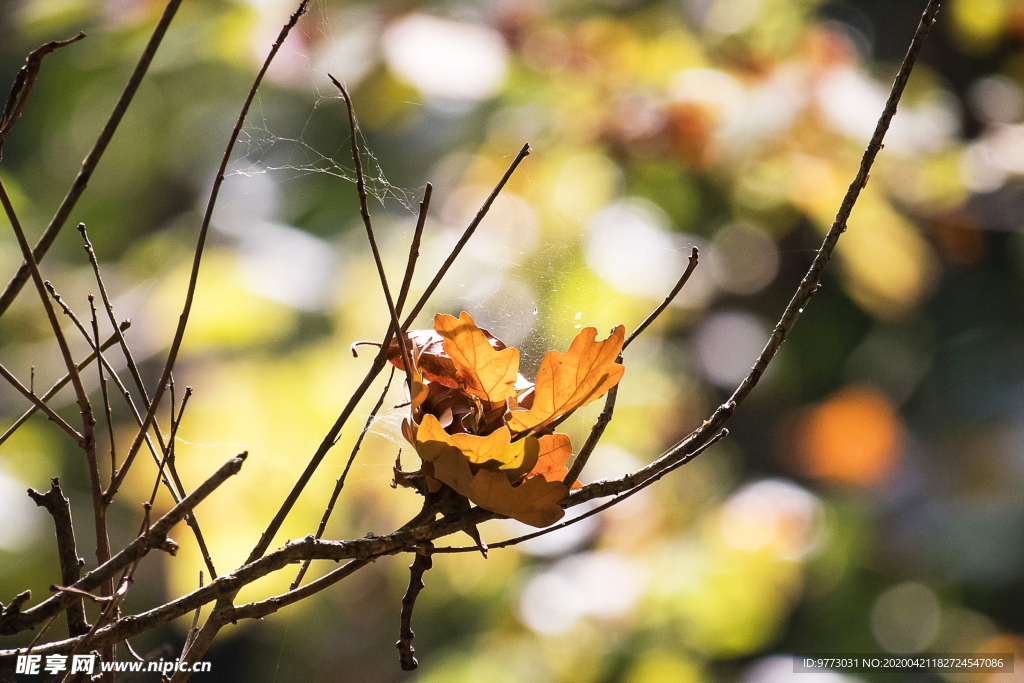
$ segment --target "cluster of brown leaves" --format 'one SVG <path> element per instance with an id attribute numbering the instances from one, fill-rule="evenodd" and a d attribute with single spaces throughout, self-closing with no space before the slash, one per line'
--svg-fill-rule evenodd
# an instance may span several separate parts
<path id="1" fill-rule="evenodd" d="M 483 508 L 537 527 L 551 525 L 565 514 L 559 503 L 568 493 L 566 464 L 573 453 L 568 435 L 551 432 L 555 420 L 599 398 L 618 383 L 625 370 L 617 361 L 624 339 L 624 326 L 615 327 L 608 339 L 596 342 L 597 330 L 590 327 L 581 330 L 566 353 L 546 352 L 534 384 L 519 374 L 519 352 L 475 325 L 471 316 L 463 311 L 459 317 L 437 314 L 433 330 L 410 331 L 406 337 L 414 366 L 410 391 L 411 419 L 403 421 L 403 434 L 420 455 L 427 491 L 439 492 L 443 484 Z M 405 369 L 398 345 L 392 341 L 387 357 L 399 369 Z"/>

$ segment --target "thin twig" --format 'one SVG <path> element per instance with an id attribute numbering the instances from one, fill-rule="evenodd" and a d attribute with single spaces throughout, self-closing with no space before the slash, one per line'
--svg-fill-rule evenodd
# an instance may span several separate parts
<path id="1" fill-rule="evenodd" d="M 37 410 L 41 410 L 46 416 L 68 434 L 79 445 L 84 444 L 84 437 L 68 423 L 49 407 L 43 400 L 38 397 L 22 384 L 13 373 L 0 363 L 0 376 L 6 380 L 17 390 L 30 401 Z"/>
<path id="2" fill-rule="evenodd" d="M 162 479 L 164 474 L 164 469 L 174 456 L 174 447 L 177 430 L 179 425 L 188 401 L 192 394 L 192 387 L 187 387 L 182 400 L 180 409 L 176 419 L 172 414 L 172 419 L 171 432 L 168 439 L 169 443 L 160 462 L 156 479 L 148 503 L 148 507 L 152 508 Z"/>
<path id="3" fill-rule="evenodd" d="M 522 148 L 495 187 L 489 195 L 444 262 L 418 300 L 412 311 L 407 316 L 402 326 L 403 331 L 407 330 L 437 287 L 442 279 L 470 239 L 488 212 L 491 206 L 518 166 L 531 152 L 531 146 L 527 142 Z"/>
<path id="4" fill-rule="evenodd" d="M 366 422 L 355 443 L 341 475 L 338 478 L 330 499 L 319 524 L 315 537 L 318 539 L 322 538 L 336 503 L 344 486 L 349 472 L 357 456 L 364 438 L 383 404 L 394 377 L 394 369 L 393 367 L 389 378 L 377 402 L 368 416 Z M 300 584 L 310 565 L 310 561 L 305 561 L 302 565 L 291 585 L 289 590 L 295 590 Z"/>
<path id="5" fill-rule="evenodd" d="M 154 56 L 182 0 L 169 0 L 160 19 L 123 91 L 89 153 L 85 158 L 69 190 L 33 250 L 34 257 L 37 262 L 41 261 L 56 238 L 83 192 L 141 83 Z M 25 261 L 0 295 L 0 317 L 7 311 L 30 277 L 29 266 Z"/>
<path id="6" fill-rule="evenodd" d="M 570 486 L 577 481 L 595 448 L 598 444 L 613 416 L 618 387 L 617 385 L 608 392 L 603 409 L 592 428 L 587 440 L 578 453 L 564 481 L 565 485 Z M 691 252 L 686 269 L 664 300 L 636 329 L 625 341 L 622 348 L 623 353 L 631 342 L 649 327 L 672 302 L 689 279 L 698 264 L 699 250 L 695 245 Z M 622 364 L 622 353 L 615 362 Z M 560 422 L 556 421 L 552 426 L 552 430 Z"/>
<path id="7" fill-rule="evenodd" d="M 187 652 L 199 629 L 198 624 L 202 608 L 201 606 L 196 608 L 192 623 L 187 634 L 185 641 L 182 647 L 182 653 L 178 660 L 181 662 L 183 658 L 186 651 Z M 199 571 L 199 588 L 202 588 L 204 584 L 204 579 L 202 570 Z"/>
<path id="8" fill-rule="evenodd" d="M 604 406 L 593 426 L 587 440 L 577 454 L 569 471 L 563 481 L 570 488 L 578 479 L 594 450 L 598 444 L 613 416 L 618 388 L 618 384 L 608 391 Z M 618 359 L 621 363 L 621 354 Z"/>
<path id="9" fill-rule="evenodd" d="M 108 429 L 110 461 L 110 474 L 112 483 L 117 466 L 116 459 L 116 443 L 114 435 L 113 422 L 107 384 L 103 369 L 104 362 L 99 362 L 97 366 L 105 419 Z M 102 351 L 99 351 L 100 342 L 98 322 L 94 296 L 90 293 L 87 298 L 90 306 L 92 328 L 93 332 L 93 345 L 102 359 Z"/>
<path id="10" fill-rule="evenodd" d="M 111 497 L 119 488 L 143 442 L 146 433 L 155 416 L 171 374 L 184 337 L 198 281 L 199 271 L 212 217 L 230 158 L 252 103 L 267 71 L 286 38 L 301 16 L 305 13 L 309 0 L 303 0 L 280 32 L 252 85 L 233 128 L 219 166 L 207 204 L 197 240 L 184 303 L 159 381 L 141 427 L 130 447 L 118 476 L 108 493 Z"/>
<path id="11" fill-rule="evenodd" d="M 602 504 L 576 517 L 540 530 L 504 541 L 488 544 L 488 548 L 501 548 L 513 546 L 556 531 L 593 516 L 618 504 L 623 500 L 648 487 L 670 472 L 691 461 L 721 439 L 728 435 L 728 429 L 723 429 L 710 440 L 695 451 L 684 458 L 675 462 L 669 467 L 629 489 L 619 494 Z M 477 551 L 477 546 L 462 546 L 458 547 L 445 547 L 434 549 L 438 553 L 454 553 L 473 552 Z"/>
<path id="12" fill-rule="evenodd" d="M 406 269 L 396 305 L 396 310 L 400 316 L 411 287 L 412 278 L 415 271 L 415 266 L 419 256 L 419 249 L 424 228 L 429 209 L 433 186 L 428 182 L 425 187 L 423 198 L 420 203 L 417 221 L 411 243 Z"/>
<path id="13" fill-rule="evenodd" d="M 687 267 L 677 282 L 661 304 L 643 321 L 625 341 L 622 348 L 623 352 L 631 344 L 633 340 L 651 325 L 671 303 L 679 293 L 690 277 L 698 264 L 699 252 L 697 247 L 693 245 Z"/>
<path id="14" fill-rule="evenodd" d="M 32 407 L 25 411 L 4 433 L 0 435 L 0 446 L 36 412 L 41 409 L 34 402 Z M 38 399 L 44 404 L 50 400 L 64 387 L 70 382 L 70 375 L 65 375 L 52 385 L 50 389 Z M 85 369 L 97 356 L 95 350 L 76 365 L 79 372 Z M 117 342 L 116 335 L 111 335 L 100 347 L 101 352 L 107 350 Z M 124 320 L 119 329 L 126 330 L 131 324 L 129 320 Z"/>
<path id="15" fill-rule="evenodd" d="M 343 85 L 333 76 L 327 75 L 340 92 L 347 108 L 351 140 L 351 152 L 355 168 L 357 190 L 361 215 L 390 315 L 393 327 L 397 330 L 400 326 L 398 314 L 388 283 L 383 263 L 375 237 L 368 208 L 368 202 L 358 142 L 358 131 L 355 120 L 353 105 L 349 94 Z M 405 336 L 397 333 L 396 338 L 404 364 L 409 388 L 412 389 L 416 373 Z"/>

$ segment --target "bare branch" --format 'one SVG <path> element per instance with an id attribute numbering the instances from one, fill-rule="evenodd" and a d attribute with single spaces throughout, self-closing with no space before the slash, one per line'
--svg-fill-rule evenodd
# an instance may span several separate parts
<path id="1" fill-rule="evenodd" d="M 679 279 L 665 299 L 637 328 L 625 341 L 622 348 L 623 351 L 652 323 L 656 320 L 675 298 L 689 279 L 698 264 L 699 252 L 698 248 L 694 246 L 689 257 L 687 267 Z"/>
<path id="2" fill-rule="evenodd" d="M 7 380 L 11 385 L 30 401 L 31 401 L 36 409 L 43 411 L 46 416 L 74 439 L 78 445 L 84 444 L 84 437 L 62 418 L 49 407 L 43 400 L 38 397 L 22 384 L 7 368 L 0 364 L 0 376 Z"/>
<path id="3" fill-rule="evenodd" d="M 182 0 L 169 0 L 167 5 L 123 91 L 91 150 L 85 158 L 73 183 L 33 250 L 34 259 L 40 262 L 56 238 L 84 190 L 141 83 L 152 60 Z M 0 295 L 0 317 L 7 311 L 30 277 L 29 266 L 25 261 Z"/>
<path id="4" fill-rule="evenodd" d="M 58 478 L 51 478 L 51 489 L 44 494 L 32 489 L 28 489 L 28 495 L 39 506 L 46 508 L 53 519 L 56 533 L 58 556 L 61 573 L 61 581 L 64 586 L 71 586 L 79 580 L 81 568 L 85 562 L 78 555 L 69 501 L 64 495 L 60 487 Z M 68 605 L 66 616 L 69 634 L 73 637 L 87 633 L 89 629 L 82 599 Z"/>
<path id="5" fill-rule="evenodd" d="M 0 437 L 0 446 L 38 410 L 40 410 L 39 406 L 34 402 L 32 407 L 22 414 Z M 70 380 L 70 375 L 65 375 L 40 397 L 39 401 L 44 404 L 55 396 Z M 86 368 L 97 356 L 95 350 L 76 365 L 79 372 Z M 108 338 L 100 347 L 100 351 L 105 351 L 117 342 L 116 334 Z M 119 327 L 123 331 L 129 328 L 131 324 L 129 320 L 124 320 Z"/>
<path id="6" fill-rule="evenodd" d="M 166 545 L 168 532 L 191 510 L 239 471 L 248 454 L 242 453 L 227 462 L 183 500 L 172 508 L 143 534 L 106 562 L 85 575 L 71 587 L 79 590 L 90 591 L 112 577 L 119 571 L 147 553 L 152 549 Z M 30 628 L 65 609 L 75 598 L 68 594 L 62 593 L 51 597 L 26 611 L 11 615 L 0 616 L 0 635 L 10 635 Z"/>
<path id="7" fill-rule="evenodd" d="M 857 174 L 848 189 L 835 219 L 808 270 L 776 325 L 767 343 L 748 374 L 741 382 L 728 401 L 722 404 L 700 427 L 664 456 L 635 474 L 639 476 L 646 476 L 663 468 L 693 452 L 723 428 L 738 407 L 754 388 L 797 320 L 818 289 L 824 272 L 841 235 L 845 232 L 848 220 L 861 191 L 867 183 L 871 167 L 882 146 L 883 139 L 897 108 L 924 42 L 935 20 L 941 0 L 929 0 L 895 80 L 883 111 L 861 160 Z"/>
<path id="8" fill-rule="evenodd" d="M 368 416 L 365 424 L 350 454 L 342 473 L 336 481 L 336 485 L 318 527 L 315 538 L 319 539 L 323 537 L 328 522 L 345 483 L 350 470 L 358 453 L 365 436 L 382 406 L 394 377 L 394 369 L 393 367 L 389 378 L 377 402 Z M 310 561 L 305 561 L 291 584 L 290 590 L 295 590 L 301 583 L 302 579 L 310 566 Z"/>
<path id="9" fill-rule="evenodd" d="M 399 651 L 401 668 L 406 671 L 411 671 L 418 668 L 418 662 L 414 655 L 415 650 L 412 644 L 415 635 L 411 627 L 411 619 L 417 597 L 425 585 L 423 579 L 424 575 L 432 566 L 432 559 L 433 545 L 428 542 L 419 548 L 415 553 L 413 562 L 410 566 L 410 580 L 407 591 L 402 600 L 402 605 L 400 621 L 400 636 L 396 646 Z"/>
<path id="10" fill-rule="evenodd" d="M 309 0 L 301 0 L 298 7 L 281 30 L 251 87 L 230 135 L 229 140 L 221 160 L 206 208 L 198 237 L 184 303 L 161 376 L 142 424 L 126 455 L 125 462 L 108 494 L 112 496 L 120 486 L 136 455 L 159 406 L 174 366 L 186 329 L 198 281 L 199 270 L 212 217 L 230 158 L 252 103 L 266 73 L 289 33 L 306 10 Z"/>

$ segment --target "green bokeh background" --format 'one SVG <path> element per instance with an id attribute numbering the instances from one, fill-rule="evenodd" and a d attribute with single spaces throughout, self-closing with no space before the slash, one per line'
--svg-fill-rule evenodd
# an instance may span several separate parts
<path id="1" fill-rule="evenodd" d="M 241 563 L 370 363 L 348 353 L 352 341 L 380 338 L 388 318 L 359 218 L 343 108 L 326 75 L 343 78 L 352 89 L 366 150 L 374 219 L 392 282 L 398 282 L 425 182 L 435 186 L 415 290 L 418 294 L 524 141 L 534 147 L 417 325 L 428 328 L 433 313 L 464 311 L 522 353 L 528 375 L 550 347 L 564 350 L 581 326 L 633 328 L 662 300 L 697 244 L 702 263 L 679 299 L 628 353 L 616 417 L 583 480 L 618 475 L 648 462 L 700 424 L 748 369 L 811 260 L 852 176 L 922 8 L 919 2 L 784 0 L 494 0 L 476 3 L 314 1 L 267 76 L 229 167 L 175 380 L 195 389 L 177 444 L 179 469 L 192 487 L 240 449 L 251 452 L 243 471 L 197 511 L 221 573 Z M 394 647 L 409 558 L 385 558 L 315 598 L 261 621 L 226 629 L 208 655 L 216 681 L 550 681 L 554 682 L 988 680 L 985 676 L 792 674 L 792 652 L 1024 652 L 1024 360 L 1022 268 L 1024 264 L 1024 4 L 1013 0 L 949 0 L 921 58 L 889 137 L 822 286 L 759 387 L 730 424 L 732 436 L 675 474 L 613 510 L 538 543 L 491 553 L 437 556 L 413 620 L 421 669 L 402 674 Z M 234 118 L 268 48 L 293 7 L 283 0 L 185 0 L 128 114 L 42 270 L 81 316 L 94 283 L 73 224 L 86 223 L 146 379 L 155 383 L 177 319 L 203 207 Z M 39 235 L 66 191 L 120 92 L 163 7 L 151 0 L 0 0 L 0 79 L 8 83 L 32 48 L 83 30 L 89 38 L 48 57 L 20 124 L 6 142 L 0 173 L 30 237 Z M 0 448 L 0 600 L 30 587 L 37 598 L 59 579 L 49 519 L 23 495 L 58 475 L 72 500 L 82 557 L 94 566 L 84 459 L 62 432 L 37 415 Z M 396 383 L 358 458 L 326 536 L 337 539 L 388 533 L 418 511 L 416 494 L 390 488 L 403 396 Z M 39 303 L 30 287 L 0 321 L 1 361 L 22 378 L 44 388 L 64 373 Z M 195 588 L 203 565 L 188 530 L 180 529 L 180 555 L 147 557 L 124 611 L 139 612 Z M 380 385 L 371 391 L 296 507 L 277 542 L 312 532 Z M 156 468 L 144 459 L 110 511 L 114 545 L 131 540 Z M 182 644 L 190 618 L 132 640 L 138 652 Z M 0 276 L 5 282 L 22 260 L 11 230 L 1 230 Z M 0 387 L 0 428 L 27 407 L 7 386 Z M 565 425 L 575 444 L 581 444 L 600 407 L 595 404 Z M 114 406 L 120 458 L 134 433 L 126 409 Z M 292 574 L 247 588 L 241 600 L 284 591 Z M 523 530 L 501 521 L 481 530 L 493 542 Z M 68 420 L 78 419 L 69 392 L 54 401 Z"/>

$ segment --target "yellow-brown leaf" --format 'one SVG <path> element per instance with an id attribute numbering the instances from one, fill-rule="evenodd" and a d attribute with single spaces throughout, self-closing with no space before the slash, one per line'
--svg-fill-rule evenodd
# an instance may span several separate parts
<path id="1" fill-rule="evenodd" d="M 405 334 L 408 345 L 414 363 L 425 379 L 454 389 L 460 385 L 455 365 L 443 348 L 443 338 L 434 330 L 429 330 L 412 330 Z M 393 338 L 388 347 L 387 359 L 400 370 L 405 369 L 397 339 Z M 505 344 L 485 330 L 481 329 L 492 348 L 498 351 L 505 349 Z"/>
<path id="2" fill-rule="evenodd" d="M 531 407 L 527 410 L 517 410 L 512 412 L 507 424 L 513 432 L 523 432 L 543 427 L 561 415 L 588 404 L 599 398 L 618 383 L 624 372 L 624 367 L 615 363 L 624 342 L 624 327 L 620 325 L 614 329 L 607 340 L 596 342 L 597 329 L 590 327 L 581 330 L 565 354 L 549 350 L 543 358 L 534 388 Z"/>
<path id="3" fill-rule="evenodd" d="M 536 476 L 540 476 L 551 482 L 562 482 L 568 473 L 567 463 L 572 454 L 572 447 L 570 439 L 567 435 L 559 433 L 539 437 L 539 453 L 537 463 L 527 474 L 527 479 Z M 578 481 L 572 484 L 572 489 L 577 489 L 581 486 Z"/>
<path id="4" fill-rule="evenodd" d="M 568 488 L 561 482 L 550 482 L 541 477 L 535 477 L 514 488 L 505 473 L 482 469 L 474 475 L 466 459 L 449 450 L 433 462 L 433 475 L 482 508 L 498 513 L 536 527 L 544 527 L 556 522 L 564 516 L 565 512 L 558 504 L 568 493 Z"/>
<path id="5" fill-rule="evenodd" d="M 436 417 L 427 413 L 414 431 L 413 443 L 422 460 L 435 462 L 445 454 L 455 453 L 470 463 L 483 467 L 502 470 L 531 470 L 536 463 L 539 451 L 539 443 L 536 438 L 528 437 L 511 443 L 511 435 L 508 429 L 504 427 L 486 436 L 478 436 L 470 434 L 447 434 Z"/>
<path id="6" fill-rule="evenodd" d="M 443 349 L 455 366 L 457 377 L 469 392 L 489 402 L 502 402 L 514 395 L 519 363 L 519 351 L 513 348 L 496 350 L 468 313 L 462 312 L 458 319 L 448 315 L 438 314 L 435 318 L 434 329 L 443 339 Z"/>

